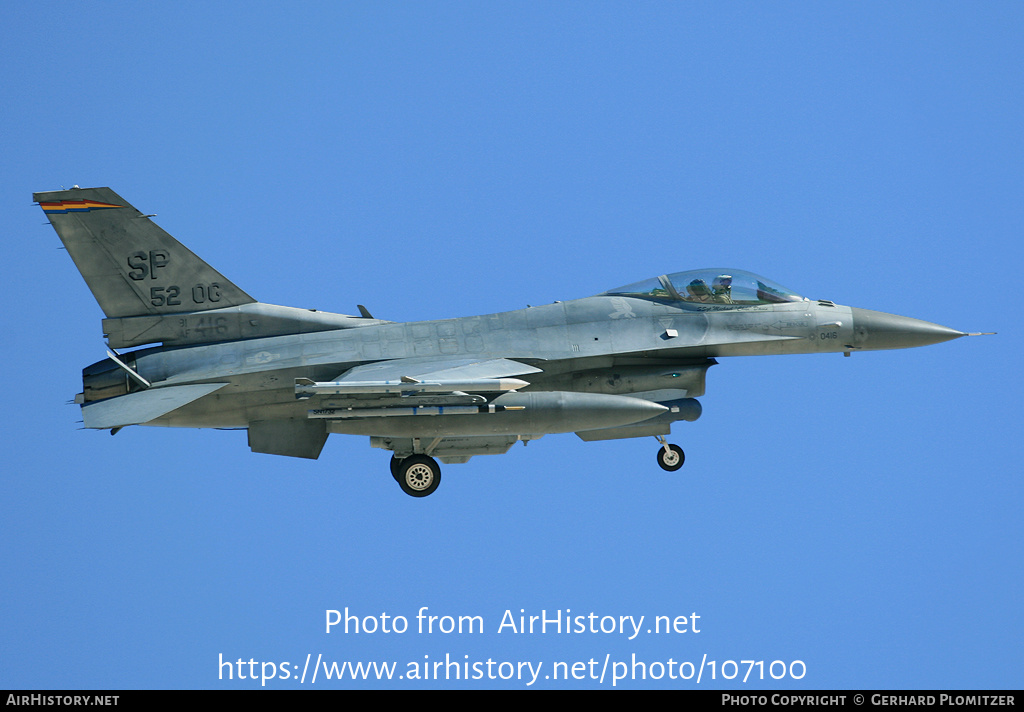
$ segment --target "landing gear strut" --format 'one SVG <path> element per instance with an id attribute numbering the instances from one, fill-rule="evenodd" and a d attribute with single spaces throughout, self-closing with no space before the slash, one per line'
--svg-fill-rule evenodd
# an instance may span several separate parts
<path id="1" fill-rule="evenodd" d="M 685 459 L 685 455 L 683 449 L 676 445 L 668 443 L 663 437 L 657 437 L 661 445 L 657 453 L 657 460 L 660 467 L 664 470 L 672 472 L 679 470 L 683 466 Z"/>
<path id="2" fill-rule="evenodd" d="M 393 456 L 390 464 L 392 475 L 406 494 L 415 497 L 425 497 L 433 493 L 440 484 L 441 476 L 440 465 L 432 458 L 425 455 L 414 455 L 400 459 Z"/>

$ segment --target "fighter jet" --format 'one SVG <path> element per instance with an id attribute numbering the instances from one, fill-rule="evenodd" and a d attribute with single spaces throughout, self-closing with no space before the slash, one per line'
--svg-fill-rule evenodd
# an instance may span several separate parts
<path id="1" fill-rule="evenodd" d="M 247 430 L 252 452 L 316 459 L 330 433 L 368 436 L 371 446 L 392 452 L 391 474 L 406 494 L 423 498 L 438 489 L 443 464 L 466 463 L 472 456 L 505 453 L 515 444 L 550 434 L 575 432 L 584 442 L 652 436 L 658 440 L 657 462 L 666 471 L 677 471 L 684 463 L 683 449 L 666 441 L 673 423 L 699 419 L 707 372 L 719 357 L 861 351 L 914 347 L 948 341 L 968 334 L 929 322 L 804 297 L 762 276 L 728 267 L 669 273 L 583 298 L 489 315 L 406 323 L 377 320 L 360 304 L 358 316 L 260 303 L 222 275 L 109 188 L 81 188 L 33 194 L 102 308 L 108 357 L 83 369 L 83 391 L 76 396 L 85 427 L 116 432 L 129 425 Z"/>

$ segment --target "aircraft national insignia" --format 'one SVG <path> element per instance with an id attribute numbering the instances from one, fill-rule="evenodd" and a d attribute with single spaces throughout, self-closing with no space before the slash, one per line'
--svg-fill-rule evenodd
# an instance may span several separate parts
<path id="1" fill-rule="evenodd" d="M 636 314 L 633 312 L 632 308 L 627 299 L 619 297 L 611 298 L 611 302 L 616 311 L 609 314 L 608 316 L 613 319 L 620 318 L 635 318 Z"/>
<path id="2" fill-rule="evenodd" d="M 61 200 L 63 201 L 39 203 L 46 214 L 60 214 L 86 212 L 96 210 L 126 207 L 118 205 L 88 200 Z"/>

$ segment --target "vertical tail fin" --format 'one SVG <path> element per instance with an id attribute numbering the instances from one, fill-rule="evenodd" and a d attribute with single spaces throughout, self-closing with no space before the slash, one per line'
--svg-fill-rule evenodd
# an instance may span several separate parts
<path id="1" fill-rule="evenodd" d="M 252 303 L 256 301 L 119 196 L 108 188 L 75 188 L 70 190 L 35 193 L 33 198 L 41 207 L 66 248 L 106 316 L 112 318 L 203 311 Z"/>

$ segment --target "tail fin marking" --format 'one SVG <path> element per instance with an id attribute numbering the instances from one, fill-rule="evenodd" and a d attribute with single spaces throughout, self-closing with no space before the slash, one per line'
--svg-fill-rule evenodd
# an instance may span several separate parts
<path id="1" fill-rule="evenodd" d="M 190 313 L 254 303 L 254 299 L 193 253 L 109 188 L 76 188 L 69 190 L 37 193 L 32 197 L 38 202 L 74 261 L 107 318 Z"/>

